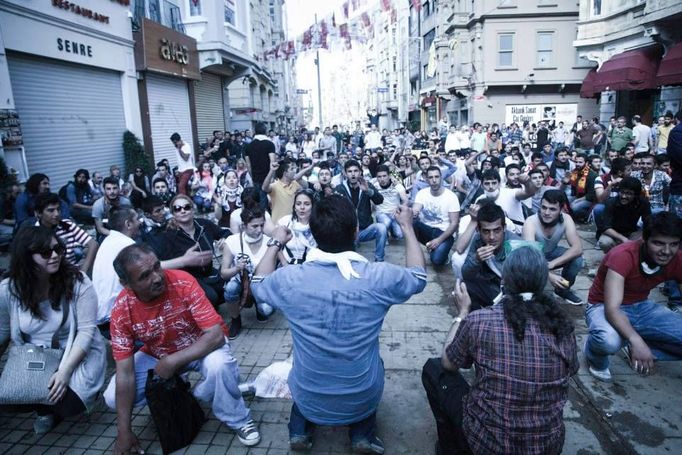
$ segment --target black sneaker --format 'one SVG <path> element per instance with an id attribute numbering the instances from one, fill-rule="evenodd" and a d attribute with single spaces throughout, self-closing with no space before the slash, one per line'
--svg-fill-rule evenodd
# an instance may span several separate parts
<path id="1" fill-rule="evenodd" d="M 555 294 L 565 300 L 569 304 L 578 306 L 583 304 L 582 299 L 569 289 L 563 289 L 561 290 L 555 290 Z"/>
<path id="2" fill-rule="evenodd" d="M 256 318 L 259 323 L 264 323 L 268 321 L 269 317 L 269 316 L 265 314 L 259 309 L 259 305 L 263 305 L 261 304 L 255 304 L 254 306 L 256 313 Z"/>
<path id="3" fill-rule="evenodd" d="M 380 455 L 384 453 L 384 446 L 382 441 L 377 437 L 375 436 L 371 438 L 365 438 L 357 440 L 352 442 L 352 451 L 355 453 L 376 454 Z"/>
<path id="4" fill-rule="evenodd" d="M 260 441 L 260 435 L 256 424 L 253 420 L 249 420 L 244 426 L 236 430 L 237 435 L 240 442 L 246 446 L 252 446 L 257 445 Z"/>
<path id="5" fill-rule="evenodd" d="M 300 451 L 307 451 L 311 449 L 313 445 L 312 437 L 308 435 L 298 435 L 294 436 L 291 436 L 289 442 L 291 450 Z"/>
<path id="6" fill-rule="evenodd" d="M 228 333 L 228 338 L 229 340 L 233 340 L 237 338 L 241 332 L 242 326 L 241 316 L 236 317 L 238 318 L 232 318 L 229 328 Z"/>

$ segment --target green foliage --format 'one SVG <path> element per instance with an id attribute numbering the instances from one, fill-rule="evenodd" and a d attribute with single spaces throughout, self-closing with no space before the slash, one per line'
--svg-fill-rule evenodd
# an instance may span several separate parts
<path id="1" fill-rule="evenodd" d="M 132 173 L 137 166 L 142 167 L 148 175 L 153 168 L 154 168 L 145 152 L 140 140 L 131 131 L 126 131 L 123 136 L 123 142 L 122 144 L 124 152 L 125 164 L 125 175 Z"/>

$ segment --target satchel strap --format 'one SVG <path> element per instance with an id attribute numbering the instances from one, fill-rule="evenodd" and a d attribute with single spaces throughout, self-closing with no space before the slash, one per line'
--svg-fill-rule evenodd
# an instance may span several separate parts
<path id="1" fill-rule="evenodd" d="M 51 343 L 51 347 L 54 349 L 58 349 L 60 347 L 59 344 L 58 334 L 61 329 L 64 325 L 67 319 L 69 314 L 70 304 L 65 300 L 67 299 L 62 299 L 62 319 L 60 324 L 53 335 Z"/>

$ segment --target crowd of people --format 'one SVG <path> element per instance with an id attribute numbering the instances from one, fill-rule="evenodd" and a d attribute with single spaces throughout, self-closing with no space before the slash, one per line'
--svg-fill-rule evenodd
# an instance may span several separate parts
<path id="1" fill-rule="evenodd" d="M 136 166 L 125 181 L 118 166 L 111 166 L 109 176 L 79 168 L 70 182 L 52 193 L 48 175 L 34 174 L 4 201 L 3 223 L 11 226 L 11 264 L 0 289 L 0 343 L 49 345 L 54 333 L 66 353 L 50 384 L 49 405 L 38 403 L 14 411 L 36 410 L 35 432 L 46 433 L 62 419 L 88 410 L 104 385 L 105 343 L 110 342 L 117 371 L 103 391 L 106 404 L 118 412 L 116 453 L 127 453 L 139 447 L 131 426 L 131 408 L 145 405 L 144 385 L 150 368 L 163 379 L 193 369 L 203 377 L 193 390 L 247 447 L 260 443 L 260 432 L 239 390 L 239 368 L 228 343 L 243 331 L 242 312 L 254 308 L 257 321 L 265 323 L 276 310 L 288 319 L 294 345 L 289 385 L 293 398 L 289 431 L 292 450 L 311 449 L 315 425 L 348 425 L 353 450 L 362 453 L 384 453 L 383 442 L 376 436 L 376 411 L 385 383 L 378 338 L 388 308 L 424 290 L 427 275 L 424 251 L 434 269 L 453 272 L 458 283 L 453 292 L 458 312 L 439 358 L 425 363 L 422 378 L 438 429 L 437 453 L 560 453 L 564 437 L 562 414 L 570 376 L 578 372 L 577 348 L 584 351 L 590 373 L 599 380 L 610 381 L 609 357 L 624 348 L 633 369 L 646 375 L 653 372 L 654 360 L 682 359 L 682 317 L 679 285 L 682 280 L 682 112 L 665 114 L 653 128 L 643 124 L 640 117 L 613 117 L 608 126 L 578 117 L 570 129 L 562 123 L 530 125 L 448 125 L 445 119 L 430 132 L 380 131 L 375 124 L 342 132 L 337 126 L 281 137 L 260 124 L 244 132 L 215 132 L 197 152 L 175 132 L 170 138 L 177 151 L 175 162 L 160 161 L 152 172 Z M 560 305 L 586 303 L 571 289 L 584 266 L 583 247 L 577 225 L 594 224 L 596 243 L 605 253 L 588 294 L 585 316 L 590 333 L 583 348 L 576 346 L 572 325 Z M 405 267 L 384 262 L 387 244 L 405 245 Z M 666 307 L 648 301 L 649 292 L 662 282 L 669 301 Z M 373 263 L 354 252 L 359 241 L 374 244 Z M 477 365 L 475 380 L 468 385 L 457 370 Z M 216 310 L 225 304 L 225 320 Z"/>

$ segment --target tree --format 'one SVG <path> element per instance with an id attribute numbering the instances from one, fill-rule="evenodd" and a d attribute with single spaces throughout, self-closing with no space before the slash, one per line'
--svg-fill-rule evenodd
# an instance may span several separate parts
<path id="1" fill-rule="evenodd" d="M 139 139 L 130 131 L 126 131 L 123 135 L 123 147 L 126 171 L 126 175 L 133 173 L 136 167 L 142 167 L 147 175 L 154 168 L 148 157 L 145 153 L 144 148 Z"/>

